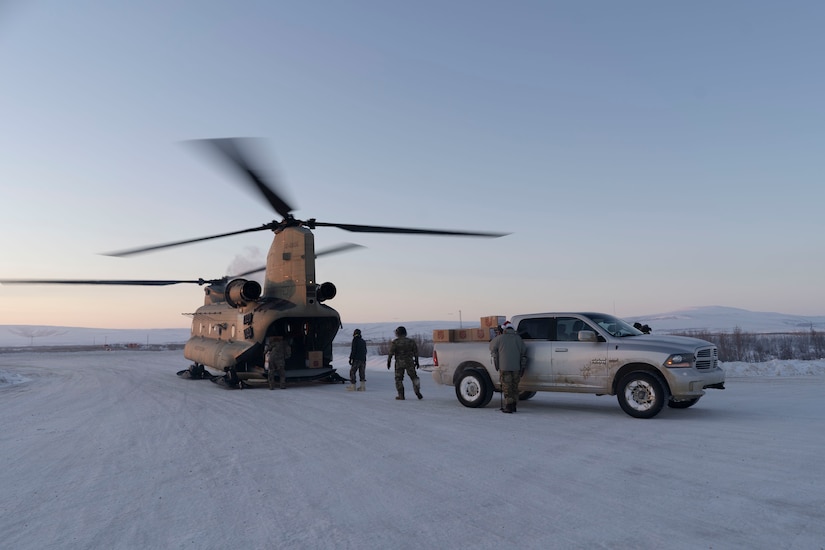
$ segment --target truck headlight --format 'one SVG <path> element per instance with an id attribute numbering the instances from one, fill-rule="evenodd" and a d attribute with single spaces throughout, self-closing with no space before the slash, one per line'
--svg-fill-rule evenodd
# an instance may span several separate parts
<path id="1" fill-rule="evenodd" d="M 693 354 L 683 353 L 679 353 L 675 354 L 671 354 L 664 363 L 664 366 L 670 368 L 689 368 L 693 366 L 694 362 L 694 358 Z"/>

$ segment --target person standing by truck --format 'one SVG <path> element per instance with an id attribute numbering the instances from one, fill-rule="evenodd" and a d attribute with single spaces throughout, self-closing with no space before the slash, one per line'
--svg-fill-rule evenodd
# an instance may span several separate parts
<path id="1" fill-rule="evenodd" d="M 419 400 L 424 398 L 420 391 L 420 380 L 416 372 L 419 367 L 418 349 L 415 341 L 407 337 L 407 332 L 404 326 L 399 326 L 395 331 L 396 338 L 391 342 L 387 362 L 387 369 L 391 369 L 391 362 L 394 355 L 396 359 L 395 366 L 395 383 L 397 391 L 396 400 L 405 400 L 403 379 L 405 371 L 412 382 L 414 391 Z"/>
<path id="2" fill-rule="evenodd" d="M 489 347 L 496 370 L 499 371 L 501 390 L 504 396 L 504 405 L 500 410 L 505 413 L 513 413 L 517 411 L 518 393 L 518 388 L 521 376 L 527 365 L 527 350 L 522 338 L 518 335 L 510 322 L 505 322 L 503 326 L 503 333 L 497 336 L 490 342 Z"/>
<path id="3" fill-rule="evenodd" d="M 346 389 L 352 391 L 356 390 L 356 374 L 358 374 L 360 379 L 360 384 L 356 391 L 365 391 L 365 370 L 367 354 L 367 346 L 364 340 L 360 329 L 354 329 L 351 347 L 351 352 L 349 356 L 350 372 L 350 384 Z"/>

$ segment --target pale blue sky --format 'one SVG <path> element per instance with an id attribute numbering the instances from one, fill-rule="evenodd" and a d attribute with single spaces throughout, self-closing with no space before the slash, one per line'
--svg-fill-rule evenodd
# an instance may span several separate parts
<path id="1" fill-rule="evenodd" d="M 101 252 L 238 230 L 271 221 L 277 215 L 218 164 L 181 142 L 191 139 L 234 136 L 264 137 L 264 160 L 281 175 L 298 217 L 334 222 L 513 232 L 498 240 L 352 234 L 327 227 L 315 231 L 318 249 L 351 240 L 369 248 L 319 260 L 318 279 L 336 283 L 339 294 L 331 303 L 348 323 L 462 318 L 466 325 L 481 316 L 589 308 L 631 317 L 707 304 L 806 315 L 825 315 L 823 222 L 825 2 L 498 1 L 330 2 L 152 0 L 137 2 L 18 0 L 0 7 L 0 278 L 209 278 L 223 275 L 239 256 L 262 261 L 272 236 L 259 232 L 133 258 L 106 258 Z M 125 328 L 186 326 L 203 297 L 199 287 L 133 288 L 0 286 L 0 324 L 43 324 Z"/>

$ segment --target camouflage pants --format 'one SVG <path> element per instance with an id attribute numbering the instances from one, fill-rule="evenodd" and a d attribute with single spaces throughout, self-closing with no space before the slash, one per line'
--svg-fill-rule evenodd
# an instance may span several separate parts
<path id="1" fill-rule="evenodd" d="M 420 380 L 416 372 L 415 364 L 405 365 L 399 365 L 396 361 L 395 370 L 395 383 L 398 395 L 404 396 L 404 387 L 403 383 L 404 373 L 406 372 L 412 382 L 415 393 L 420 393 Z"/>
<path id="2" fill-rule="evenodd" d="M 270 389 L 274 389 L 276 384 L 276 375 L 281 389 L 286 388 L 286 379 L 285 362 L 281 361 L 269 365 L 268 376 L 268 381 Z"/>
<path id="3" fill-rule="evenodd" d="M 351 384 L 355 385 L 356 381 L 356 373 L 358 374 L 361 382 L 365 382 L 365 369 L 366 363 L 365 361 L 353 360 L 350 370 L 349 376 Z"/>
<path id="4" fill-rule="evenodd" d="M 520 371 L 500 371 L 500 381 L 501 387 L 504 397 L 504 404 L 512 406 L 517 405 L 519 392 L 518 388 L 520 380 Z"/>

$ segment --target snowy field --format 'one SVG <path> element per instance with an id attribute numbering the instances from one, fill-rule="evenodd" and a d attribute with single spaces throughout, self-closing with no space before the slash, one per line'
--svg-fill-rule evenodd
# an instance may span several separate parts
<path id="1" fill-rule="evenodd" d="M 102 351 L 69 353 L 0 353 L 0 547 L 9 549 L 92 548 L 226 549 L 231 548 L 441 549 L 446 548 L 821 549 L 825 544 L 825 362 L 780 362 L 754 365 L 728 364 L 727 390 L 711 390 L 693 409 L 664 411 L 652 420 L 635 420 L 622 412 L 613 396 L 542 394 L 520 405 L 517 415 L 499 414 L 496 396 L 488 408 L 475 410 L 460 406 L 451 387 L 438 386 L 422 371 L 423 400 L 394 401 L 393 379 L 380 356 L 370 358 L 366 393 L 347 392 L 341 384 L 307 384 L 283 390 L 225 390 L 209 382 L 180 379 L 174 373 L 188 364 L 179 351 Z"/>

